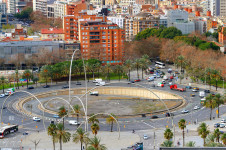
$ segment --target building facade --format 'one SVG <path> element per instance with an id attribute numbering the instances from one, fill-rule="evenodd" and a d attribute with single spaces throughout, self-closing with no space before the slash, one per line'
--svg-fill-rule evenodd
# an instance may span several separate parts
<path id="1" fill-rule="evenodd" d="M 209 6 L 210 6 L 211 15 L 214 16 L 226 16 L 226 1 L 224 0 L 209 0 L 210 2 Z"/>
<path id="2" fill-rule="evenodd" d="M 7 10 L 6 3 L 0 3 L 0 13 L 2 14 L 6 14 L 7 12 Z"/>
<path id="3" fill-rule="evenodd" d="M 116 24 L 121 28 L 123 29 L 124 28 L 124 24 L 125 18 L 120 15 L 121 16 L 108 16 L 107 19 Z"/>
<path id="4" fill-rule="evenodd" d="M 181 23 L 188 21 L 188 12 L 186 11 L 180 10 L 176 9 L 178 10 L 169 10 L 167 13 L 167 26 L 170 27 L 175 25 L 172 25 L 176 22 Z"/>
<path id="5" fill-rule="evenodd" d="M 189 22 L 185 23 L 181 22 L 176 22 L 172 25 L 175 27 L 180 30 L 181 30 L 182 34 L 189 34 L 195 31 L 195 23 L 193 22 Z"/>

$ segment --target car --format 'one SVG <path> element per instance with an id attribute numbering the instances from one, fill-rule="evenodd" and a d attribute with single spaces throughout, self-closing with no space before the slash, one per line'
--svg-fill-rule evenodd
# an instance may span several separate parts
<path id="1" fill-rule="evenodd" d="M 81 82 L 76 82 L 76 85 L 82 85 Z"/>
<path id="2" fill-rule="evenodd" d="M 214 126 L 216 128 L 220 127 L 220 123 L 215 123 Z"/>
<path id="3" fill-rule="evenodd" d="M 91 94 L 89 95 L 93 95 L 98 96 L 99 95 L 98 91 L 94 91 L 89 93 Z"/>
<path id="4" fill-rule="evenodd" d="M 80 123 L 75 120 L 69 120 L 69 125 L 80 125 Z"/>
<path id="5" fill-rule="evenodd" d="M 59 115 L 55 114 L 54 113 L 53 118 L 60 118 Z"/>
<path id="6" fill-rule="evenodd" d="M 222 118 L 224 119 L 221 119 L 221 123 L 226 123 L 226 119 Z"/>
<path id="7" fill-rule="evenodd" d="M 23 135 L 28 135 L 28 132 L 24 132 Z"/>
<path id="8" fill-rule="evenodd" d="M 148 138 L 148 136 L 144 134 L 143 137 L 144 140 L 147 140 Z"/>
<path id="9" fill-rule="evenodd" d="M 169 85 L 173 85 L 173 82 L 169 82 Z"/>
<path id="10" fill-rule="evenodd" d="M 164 87 L 164 84 L 162 83 L 158 83 L 157 86 L 160 87 Z"/>
<path id="11" fill-rule="evenodd" d="M 179 72 L 177 71 L 175 71 L 175 74 L 179 74 Z"/>
<path id="12" fill-rule="evenodd" d="M 9 93 L 7 92 L 6 91 L 5 96 L 9 96 Z"/>
<path id="13" fill-rule="evenodd" d="M 150 118 L 153 119 L 157 119 L 159 117 L 155 115 L 154 115 Z"/>
<path id="14" fill-rule="evenodd" d="M 192 87 L 190 86 L 186 86 L 187 89 L 192 89 Z"/>
<path id="15" fill-rule="evenodd" d="M 220 123 L 220 128 L 224 128 L 225 127 L 225 123 Z"/>
<path id="16" fill-rule="evenodd" d="M 128 84 L 135 83 L 134 81 L 129 81 Z"/>
<path id="17" fill-rule="evenodd" d="M 169 68 L 168 71 L 168 73 L 172 73 L 172 68 Z"/>
<path id="18" fill-rule="evenodd" d="M 170 79 L 173 79 L 175 77 L 171 76 L 170 75 Z"/>
<path id="19" fill-rule="evenodd" d="M 69 88 L 69 85 L 66 85 L 61 88 L 63 89 Z"/>
<path id="20" fill-rule="evenodd" d="M 135 79 L 134 82 L 140 82 L 142 80 L 138 79 Z"/>
<path id="21" fill-rule="evenodd" d="M 185 113 L 189 113 L 189 110 L 183 110 L 180 112 Z"/>
<path id="22" fill-rule="evenodd" d="M 47 85 L 44 85 L 43 88 L 49 88 L 51 86 Z"/>
<path id="23" fill-rule="evenodd" d="M 41 120 L 41 119 L 37 117 L 33 117 L 33 121 L 40 122 Z"/>
<path id="24" fill-rule="evenodd" d="M 204 90 L 205 93 L 210 93 L 210 90 Z"/>
<path id="25" fill-rule="evenodd" d="M 0 97 L 1 98 L 5 97 L 5 94 L 1 94 Z"/>
<path id="26" fill-rule="evenodd" d="M 34 87 L 32 86 L 30 86 L 26 89 L 34 89 Z"/>
<path id="27" fill-rule="evenodd" d="M 161 83 L 166 84 L 166 81 L 164 80 L 161 81 L 163 82 Z"/>
<path id="28" fill-rule="evenodd" d="M 201 108 L 199 106 L 195 106 L 194 109 L 195 110 L 197 110 Z"/>
<path id="29" fill-rule="evenodd" d="M 191 90 L 194 92 L 198 92 L 199 88 L 195 87 Z"/>
<path id="30" fill-rule="evenodd" d="M 96 83 L 96 86 L 105 86 L 107 84 L 103 81 Z"/>
<path id="31" fill-rule="evenodd" d="M 165 116 L 166 117 L 174 116 L 174 114 L 172 113 L 166 113 Z"/>

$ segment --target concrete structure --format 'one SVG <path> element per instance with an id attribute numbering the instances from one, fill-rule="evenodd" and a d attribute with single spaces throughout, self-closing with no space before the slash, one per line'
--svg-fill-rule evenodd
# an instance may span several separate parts
<path id="1" fill-rule="evenodd" d="M 169 10 L 167 13 L 167 26 L 170 27 L 175 25 L 172 25 L 176 22 L 183 22 L 181 23 L 188 21 L 188 13 L 187 11 L 179 10 Z"/>
<path id="2" fill-rule="evenodd" d="M 173 25 L 175 27 L 180 30 L 181 30 L 182 34 L 189 34 L 195 31 L 195 23 L 193 22 L 185 22 L 187 23 L 183 22 L 174 22 Z"/>
<path id="3" fill-rule="evenodd" d="M 139 13 L 139 14 L 133 17 L 129 17 L 125 19 L 125 27 L 126 37 L 126 41 L 131 41 L 137 33 L 138 33 L 148 28 L 159 28 L 159 17 L 157 16 L 152 16 L 151 13 Z"/>
<path id="4" fill-rule="evenodd" d="M 205 33 L 206 31 L 207 33 L 207 21 L 201 20 L 193 20 L 193 21 L 195 24 L 195 31 L 200 33 L 201 34 Z"/>
<path id="5" fill-rule="evenodd" d="M 135 3 L 141 5 L 147 4 L 151 4 L 154 5 L 156 0 L 136 0 Z"/>
<path id="6" fill-rule="evenodd" d="M 210 2 L 210 9 L 212 16 L 226 16 L 226 1 L 224 0 L 209 0 Z"/>
<path id="7" fill-rule="evenodd" d="M 8 0 L 7 3 L 7 13 L 15 14 L 22 11 L 23 8 L 27 6 L 27 2 L 22 1 L 18 0 Z"/>
<path id="8" fill-rule="evenodd" d="M 121 16 L 123 15 L 118 15 L 120 16 L 108 16 L 107 19 L 116 24 L 121 28 L 124 28 L 124 24 L 125 18 Z"/>

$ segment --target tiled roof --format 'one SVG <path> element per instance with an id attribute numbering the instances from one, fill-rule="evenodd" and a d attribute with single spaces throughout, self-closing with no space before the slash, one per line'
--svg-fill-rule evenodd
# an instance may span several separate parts
<path id="1" fill-rule="evenodd" d="M 64 34 L 64 30 L 62 28 L 58 29 L 56 28 L 53 28 L 49 29 L 41 29 L 41 34 Z"/>

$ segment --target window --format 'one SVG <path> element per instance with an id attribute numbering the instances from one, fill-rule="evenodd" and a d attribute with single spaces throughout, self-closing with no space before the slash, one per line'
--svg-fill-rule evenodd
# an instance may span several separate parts
<path id="1" fill-rule="evenodd" d="M 106 36 L 102 36 L 102 39 L 106 39 Z"/>
<path id="2" fill-rule="evenodd" d="M 81 30 L 84 30 L 84 27 L 82 27 Z"/>
<path id="3" fill-rule="evenodd" d="M 107 34 L 105 33 L 107 32 L 102 32 L 103 35 Z"/>

